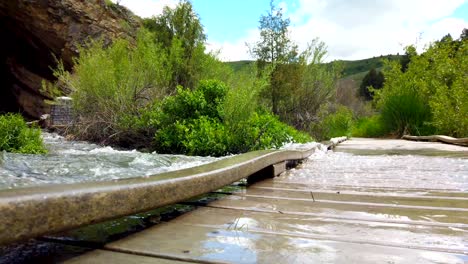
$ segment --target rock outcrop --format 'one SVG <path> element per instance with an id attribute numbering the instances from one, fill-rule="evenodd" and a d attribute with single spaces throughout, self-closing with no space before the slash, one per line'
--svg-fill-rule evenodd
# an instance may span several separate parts
<path id="1" fill-rule="evenodd" d="M 37 118 L 48 111 L 48 107 L 43 102 L 45 98 L 40 92 L 42 79 L 54 81 L 51 68 L 56 66 L 56 58 L 62 60 L 66 68 L 70 69 L 72 65 L 72 58 L 77 55 L 79 46 L 84 44 L 90 39 L 102 38 L 106 44 L 118 37 L 133 38 L 140 22 L 132 13 L 123 7 L 105 0 L 9 0 L 0 2 L 0 33 L 2 41 L 0 41 L 0 57 L 4 62 L 0 67 L 0 112 L 22 112 L 26 117 Z"/>

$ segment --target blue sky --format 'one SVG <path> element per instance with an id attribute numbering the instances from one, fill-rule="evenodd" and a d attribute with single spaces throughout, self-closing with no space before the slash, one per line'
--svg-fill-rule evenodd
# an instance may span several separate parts
<path id="1" fill-rule="evenodd" d="M 206 0 L 196 0 L 192 2 L 195 9 L 199 15 L 210 40 L 219 42 L 226 41 L 236 41 L 240 36 L 247 35 L 249 30 L 257 27 L 260 15 L 265 14 L 269 7 L 270 0 L 238 0 L 234 1 Z M 291 10 L 293 5 L 297 7 L 297 1 L 292 0 L 284 1 Z"/>
<path id="2" fill-rule="evenodd" d="M 291 19 L 290 37 L 303 49 L 313 38 L 318 38 L 328 46 L 328 53 L 327 60 L 340 59 L 360 59 L 388 54 L 402 53 L 405 45 L 416 44 L 421 50 L 430 42 L 440 38 L 447 33 L 451 33 L 453 37 L 458 37 L 463 28 L 468 28 L 468 0 L 312 0 L 275 0 L 275 4 L 283 8 L 285 15 Z M 234 60 L 251 59 L 247 49 L 246 43 L 254 43 L 258 38 L 258 23 L 260 15 L 265 14 L 269 7 L 269 0 L 192 0 L 194 8 L 199 15 L 208 37 L 208 49 L 220 51 L 219 57 L 223 60 Z M 146 17 L 160 14 L 163 6 L 167 5 L 174 7 L 178 0 L 120 0 L 119 3 L 126 6 L 139 16 Z"/>

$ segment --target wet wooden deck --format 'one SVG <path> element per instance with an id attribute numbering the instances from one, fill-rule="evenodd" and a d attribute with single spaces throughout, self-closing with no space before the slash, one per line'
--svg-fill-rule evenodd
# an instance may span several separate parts
<path id="1" fill-rule="evenodd" d="M 223 198 L 209 203 L 199 205 L 198 209 L 120 240 L 107 244 L 102 248 L 72 259 L 67 263 L 291 263 L 468 263 L 468 192 L 434 178 L 433 185 L 427 186 L 432 181 L 422 178 L 421 182 L 396 183 L 391 181 L 392 174 L 401 169 L 384 164 L 370 164 L 363 173 L 363 166 L 336 164 L 336 160 L 331 159 L 332 165 L 325 171 L 312 175 L 311 171 L 299 168 L 285 173 L 279 177 L 262 181 L 245 188 L 237 188 Z M 462 147 L 449 147 L 432 143 L 419 143 L 408 148 L 400 141 L 391 142 L 375 141 L 370 143 L 350 140 L 342 145 L 341 151 L 354 152 L 376 150 L 396 151 L 403 155 L 407 151 L 413 155 L 437 150 L 435 155 L 449 156 L 447 167 L 431 167 L 431 162 L 445 162 L 445 159 L 418 158 L 417 162 L 428 162 L 427 168 L 436 178 L 439 173 L 448 173 L 448 177 L 462 177 L 461 186 L 468 180 L 467 151 Z M 417 177 L 424 177 L 425 164 L 408 170 Z M 351 178 L 341 181 L 339 177 L 357 177 Z M 383 178 L 392 185 L 381 183 Z M 405 162 L 400 159 L 392 162 Z"/>

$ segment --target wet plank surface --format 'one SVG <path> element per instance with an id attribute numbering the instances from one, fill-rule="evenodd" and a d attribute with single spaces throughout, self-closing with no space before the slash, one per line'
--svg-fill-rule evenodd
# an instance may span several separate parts
<path id="1" fill-rule="evenodd" d="M 453 150 L 459 155 L 436 155 L 424 156 L 424 143 L 411 146 L 410 152 L 405 154 L 404 141 L 394 141 L 394 145 L 389 142 L 383 145 L 390 150 L 396 145 L 399 150 L 398 155 L 364 155 L 341 152 L 322 154 L 318 153 L 298 168 L 289 171 L 274 179 L 266 180 L 245 188 L 234 188 L 224 198 L 201 205 L 198 209 L 178 217 L 172 221 L 160 224 L 141 232 L 105 245 L 103 249 L 89 253 L 71 260 L 72 263 L 91 263 L 108 262 L 111 258 L 113 263 L 175 263 L 179 262 L 214 263 L 468 263 L 468 160 L 463 148 Z M 366 149 L 358 140 L 343 144 L 344 152 L 353 148 Z M 382 147 L 381 141 L 366 141 L 367 149 L 372 148 L 372 143 Z M 429 146 L 434 149 L 434 142 Z"/>

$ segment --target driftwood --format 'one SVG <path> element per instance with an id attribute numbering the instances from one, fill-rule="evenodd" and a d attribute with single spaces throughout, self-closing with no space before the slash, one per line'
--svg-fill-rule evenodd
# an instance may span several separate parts
<path id="1" fill-rule="evenodd" d="M 468 146 L 468 138 L 455 138 L 447 136 L 441 135 L 423 136 L 419 136 L 403 135 L 402 139 L 418 141 L 439 141 L 445 143 L 459 145 L 464 146 Z"/>

